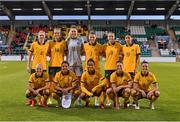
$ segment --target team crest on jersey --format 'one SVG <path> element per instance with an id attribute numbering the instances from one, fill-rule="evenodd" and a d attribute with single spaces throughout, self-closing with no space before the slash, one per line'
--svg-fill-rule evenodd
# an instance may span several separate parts
<path id="1" fill-rule="evenodd" d="M 81 43 L 78 39 L 77 44 L 78 45 L 82 44 Z"/>
<path id="2" fill-rule="evenodd" d="M 60 49 L 59 48 L 55 48 L 55 52 L 60 52 Z"/>
<path id="3" fill-rule="evenodd" d="M 100 79 L 96 76 L 94 79 L 94 81 L 98 81 Z"/>
<path id="4" fill-rule="evenodd" d="M 130 56 L 130 52 L 127 52 L 126 55 L 127 56 L 129 57 Z"/>
<path id="5" fill-rule="evenodd" d="M 43 52 L 41 50 L 40 55 L 43 55 Z"/>

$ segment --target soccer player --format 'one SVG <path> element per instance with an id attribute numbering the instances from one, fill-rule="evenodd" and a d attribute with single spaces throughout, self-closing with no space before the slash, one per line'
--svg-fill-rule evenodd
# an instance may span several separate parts
<path id="1" fill-rule="evenodd" d="M 154 106 L 154 102 L 160 95 L 160 93 L 158 89 L 158 83 L 157 83 L 155 75 L 153 73 L 149 72 L 149 65 L 147 61 L 143 61 L 141 64 L 142 70 L 141 68 L 141 72 L 139 72 L 135 75 L 133 89 L 131 91 L 131 96 L 133 97 L 134 101 L 136 104 L 135 109 L 140 109 L 138 102 L 139 99 L 145 98 L 149 100 L 150 100 L 150 107 L 151 109 L 155 109 Z"/>
<path id="2" fill-rule="evenodd" d="M 78 34 L 77 30 L 75 26 L 72 26 L 70 29 L 68 38 L 66 40 L 68 53 L 67 54 L 67 62 L 68 60 L 70 70 L 74 72 L 78 78 L 79 85 L 78 89 L 80 89 L 80 80 L 83 70 L 82 64 L 81 55 L 83 51 L 83 43 L 82 39 L 79 38 L 77 34 Z M 81 106 L 82 104 L 81 105 L 81 101 L 78 97 L 78 105 Z"/>
<path id="3" fill-rule="evenodd" d="M 27 65 L 27 69 L 30 74 L 31 72 L 31 74 L 35 72 L 35 68 L 37 64 L 41 64 L 44 72 L 45 71 L 46 71 L 47 68 L 46 63 L 47 59 L 46 57 L 49 46 L 49 44 L 45 42 L 45 32 L 43 31 L 39 31 L 38 36 L 38 42 L 33 42 L 29 50 L 29 57 Z M 31 64 L 31 59 L 32 61 L 32 67 Z M 33 56 L 33 61 L 32 59 Z"/>
<path id="4" fill-rule="evenodd" d="M 105 59 L 105 75 L 107 82 L 107 88 L 111 87 L 110 86 L 110 76 L 116 69 L 116 63 L 118 60 L 122 60 L 121 57 L 122 49 L 122 45 L 118 42 L 115 41 L 115 34 L 113 32 L 109 32 L 108 35 L 108 43 L 104 45 L 103 50 L 104 53 L 106 58 Z M 110 104 L 109 99 L 107 105 L 109 106 Z"/>
<path id="5" fill-rule="evenodd" d="M 64 40 L 62 40 L 61 35 L 61 29 L 59 28 L 54 28 L 54 40 L 49 42 L 49 48 L 48 52 L 50 53 L 49 71 L 50 78 L 52 81 L 55 76 L 55 74 L 61 70 L 61 64 L 64 60 L 65 53 L 66 49 L 66 44 Z"/>
<path id="6" fill-rule="evenodd" d="M 43 106 L 47 106 L 47 99 L 49 95 L 49 75 L 45 72 L 43 72 L 43 69 L 41 64 L 37 64 L 35 69 L 35 73 L 31 74 L 30 78 L 29 79 L 29 83 L 28 88 L 26 92 L 26 97 L 29 99 L 27 104 L 28 104 L 33 107 L 34 105 L 35 107 L 36 101 L 35 97 L 38 96 L 42 96 L 40 97 L 39 98 L 39 105 Z"/>
<path id="7" fill-rule="evenodd" d="M 95 63 L 95 69 L 99 71 L 100 71 L 99 60 L 100 62 L 100 57 L 102 54 L 102 52 L 103 46 L 97 42 L 96 38 L 96 34 L 94 32 L 90 32 L 89 37 L 89 42 L 84 44 L 83 47 L 84 45 L 84 49 L 86 62 L 85 66 L 86 65 L 88 60 L 91 59 L 93 59 Z M 87 65 L 86 68 L 84 69 L 87 69 Z"/>
<path id="8" fill-rule="evenodd" d="M 82 63 L 81 56 L 83 49 L 83 43 L 81 39 L 79 38 L 77 34 L 78 34 L 77 30 L 75 26 L 72 26 L 70 29 L 69 36 L 66 40 L 67 44 L 67 48 L 68 52 L 67 57 L 67 62 L 68 60 L 70 71 L 71 69 L 74 73 L 75 71 L 75 73 L 79 80 L 80 80 L 80 78 L 82 74 L 83 70 L 82 69 Z"/>
<path id="9" fill-rule="evenodd" d="M 86 101 L 86 107 L 89 107 L 90 103 L 89 97 L 91 97 L 95 96 L 99 97 L 103 91 L 104 87 L 102 86 L 105 86 L 98 81 L 100 81 L 104 82 L 103 81 L 105 78 L 98 72 L 100 71 L 95 70 L 95 61 L 93 59 L 89 59 L 87 62 L 87 70 L 84 72 L 83 73 L 81 79 L 81 90 L 82 92 L 80 96 L 82 100 Z M 103 105 L 103 104 L 104 103 L 100 104 Z"/>
<path id="10" fill-rule="evenodd" d="M 73 104 L 74 102 L 78 97 L 80 94 L 81 93 L 77 90 L 76 89 L 78 80 L 75 74 L 75 73 L 70 70 L 69 69 L 69 63 L 65 61 L 63 61 L 61 65 L 61 71 L 56 73 L 54 81 L 55 94 L 53 96 L 58 102 L 59 103 L 60 103 L 60 99 L 64 93 L 66 96 L 66 94 L 71 93 L 73 94 L 73 99 L 72 97 Z"/>
<path id="11" fill-rule="evenodd" d="M 130 35 L 126 35 L 125 37 L 126 45 L 123 46 L 123 59 L 124 71 L 130 73 L 130 74 L 132 78 L 133 80 L 134 78 L 134 77 L 138 70 L 138 68 L 140 61 L 140 49 L 139 45 L 135 44 L 134 45 L 133 39 Z"/>
<path id="12" fill-rule="evenodd" d="M 123 97 L 124 99 L 124 108 L 125 108 L 129 107 L 127 105 L 129 101 L 130 93 L 132 85 L 132 82 L 129 81 L 131 81 L 131 77 L 129 73 L 123 71 L 123 65 L 119 60 L 117 63 L 117 70 L 111 74 L 110 78 L 111 86 L 112 87 L 107 90 L 107 94 L 109 94 L 109 95 L 114 102 L 114 107 L 116 107 L 116 109 L 119 109 L 119 97 Z"/>
<path id="13" fill-rule="evenodd" d="M 89 42 L 84 44 L 84 49 L 86 62 L 85 65 L 85 70 L 87 70 L 87 62 L 89 59 L 93 59 L 95 63 L 95 68 L 99 73 L 100 71 L 100 67 L 99 65 L 100 57 L 102 54 L 102 49 L 103 49 L 102 45 L 97 42 L 96 39 L 96 34 L 94 32 L 90 32 L 89 37 Z M 96 97 L 95 100 L 95 106 L 99 106 L 98 99 L 98 97 Z"/>
<path id="14" fill-rule="evenodd" d="M 49 43 L 49 47 L 48 52 L 50 57 L 49 68 L 49 73 L 51 84 L 51 88 L 50 88 L 51 90 L 49 91 L 55 91 L 53 90 L 54 88 L 53 81 L 56 73 L 60 71 L 61 69 L 61 64 L 64 60 L 65 53 L 66 49 L 66 43 L 63 39 L 62 41 L 61 34 L 61 29 L 59 28 L 54 28 L 54 40 L 50 41 Z M 49 104 L 52 103 L 50 99 L 48 101 Z"/>

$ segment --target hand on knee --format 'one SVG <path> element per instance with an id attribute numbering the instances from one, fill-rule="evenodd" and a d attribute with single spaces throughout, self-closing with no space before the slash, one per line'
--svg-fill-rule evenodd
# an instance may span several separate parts
<path id="1" fill-rule="evenodd" d="M 137 93 L 135 89 L 131 89 L 130 92 L 131 96 L 134 97 L 135 97 Z"/>

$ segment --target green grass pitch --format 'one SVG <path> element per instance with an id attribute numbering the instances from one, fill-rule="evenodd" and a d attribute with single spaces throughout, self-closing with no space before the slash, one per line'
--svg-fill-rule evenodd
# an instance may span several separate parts
<path id="1" fill-rule="evenodd" d="M 150 103 L 146 100 L 141 100 L 140 102 L 141 110 L 135 110 L 131 108 L 126 110 L 125 109 L 115 110 L 112 108 L 107 108 L 103 110 L 93 107 L 88 108 L 82 107 L 83 108 L 74 107 L 69 109 L 65 109 L 52 107 L 47 108 L 35 107 L 33 108 L 25 105 L 25 92 L 27 85 L 28 75 L 26 71 L 26 62 L 0 62 L 0 120 L 9 121 L 13 120 L 30 121 L 50 121 L 48 120 L 57 121 L 65 121 L 63 120 L 69 121 L 73 120 L 80 121 L 90 120 L 95 121 L 101 121 L 105 120 L 112 121 L 120 120 L 127 121 L 140 120 L 138 121 L 144 120 L 149 121 L 153 120 L 160 121 L 180 121 L 180 63 L 150 63 L 150 69 L 156 76 L 159 83 L 159 88 L 161 95 L 159 99 L 155 103 L 156 110 L 150 110 L 148 107 Z"/>

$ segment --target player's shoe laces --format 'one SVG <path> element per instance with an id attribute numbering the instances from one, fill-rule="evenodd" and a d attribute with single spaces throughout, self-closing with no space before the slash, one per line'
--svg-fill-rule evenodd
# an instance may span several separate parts
<path id="1" fill-rule="evenodd" d="M 154 110 L 155 109 L 154 104 L 155 103 L 150 103 L 150 109 Z"/>
<path id="2" fill-rule="evenodd" d="M 107 105 L 105 106 L 110 107 L 111 106 L 111 102 L 109 102 L 105 104 Z"/>
<path id="3" fill-rule="evenodd" d="M 94 104 L 97 108 L 99 105 L 99 101 L 95 99 L 95 102 Z"/>
<path id="4" fill-rule="evenodd" d="M 50 97 L 47 102 L 48 105 L 51 105 L 52 103 L 52 99 Z"/>
<path id="5" fill-rule="evenodd" d="M 82 102 L 80 98 L 81 97 L 78 97 L 77 104 L 79 107 L 82 107 Z"/>
<path id="6" fill-rule="evenodd" d="M 137 110 L 141 108 L 140 107 L 138 103 L 135 105 L 135 109 Z"/>

